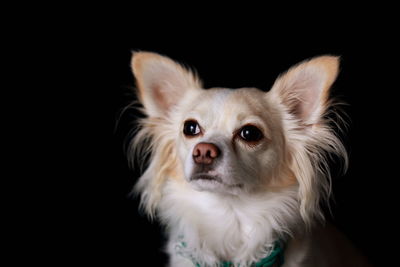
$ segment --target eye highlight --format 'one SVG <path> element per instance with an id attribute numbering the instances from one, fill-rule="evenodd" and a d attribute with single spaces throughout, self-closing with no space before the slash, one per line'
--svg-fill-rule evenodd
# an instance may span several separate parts
<path id="1" fill-rule="evenodd" d="M 199 124 L 194 120 L 186 120 L 183 127 L 183 132 L 185 136 L 189 137 L 193 137 L 198 135 L 202 132 L 201 131 Z"/>
<path id="2" fill-rule="evenodd" d="M 261 130 L 257 127 L 253 125 L 245 125 L 239 130 L 238 134 L 241 139 L 246 142 L 251 143 L 255 143 L 261 140 L 264 136 Z"/>

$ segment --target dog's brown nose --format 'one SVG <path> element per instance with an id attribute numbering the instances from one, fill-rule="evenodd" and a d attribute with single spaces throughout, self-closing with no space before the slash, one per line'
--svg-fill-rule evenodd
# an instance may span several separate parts
<path id="1" fill-rule="evenodd" d="M 215 145 L 211 143 L 199 143 L 194 147 L 193 152 L 193 158 L 195 163 L 200 164 L 212 164 L 214 160 L 215 159 L 220 155 L 220 151 L 218 147 Z"/>

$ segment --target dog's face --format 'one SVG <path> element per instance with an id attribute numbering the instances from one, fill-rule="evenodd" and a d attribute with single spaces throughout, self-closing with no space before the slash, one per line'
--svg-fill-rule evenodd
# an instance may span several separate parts
<path id="1" fill-rule="evenodd" d="M 180 160 L 183 165 L 185 180 L 197 190 L 205 190 L 222 193 L 239 194 L 244 191 L 251 192 L 261 189 L 269 184 L 283 157 L 284 149 L 284 144 L 281 121 L 278 112 L 269 100 L 266 94 L 257 89 L 247 88 L 233 90 L 217 89 L 200 90 L 186 99 L 179 107 L 176 117 L 179 121 L 180 126 L 176 128 L 178 153 Z"/>
<path id="2" fill-rule="evenodd" d="M 148 117 L 142 123 L 142 128 L 135 140 L 134 144 L 137 148 L 144 144 L 143 139 L 150 139 L 152 158 L 149 166 L 142 178 L 141 189 L 149 199 L 160 195 L 159 190 L 168 179 L 176 179 L 191 186 L 195 190 L 234 195 L 252 193 L 259 191 L 276 190 L 297 184 L 303 217 L 307 217 L 308 210 L 315 211 L 319 198 L 319 192 L 328 188 L 328 180 L 320 179 L 319 174 L 326 174 L 324 152 L 331 152 L 346 156 L 343 146 L 333 133 L 323 118 L 324 113 L 329 106 L 329 89 L 337 76 L 338 68 L 338 58 L 330 56 L 318 57 L 297 65 L 278 78 L 270 91 L 266 92 L 253 88 L 245 88 L 233 90 L 221 88 L 203 89 L 200 80 L 189 71 L 170 59 L 153 53 L 142 52 L 133 54 L 132 68 L 137 81 L 138 95 Z"/>

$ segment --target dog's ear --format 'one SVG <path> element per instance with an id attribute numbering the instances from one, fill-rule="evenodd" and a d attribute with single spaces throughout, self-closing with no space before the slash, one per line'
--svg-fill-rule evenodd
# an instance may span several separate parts
<path id="1" fill-rule="evenodd" d="M 145 52 L 137 52 L 133 54 L 131 66 L 137 82 L 139 100 L 142 102 L 148 115 L 154 117 L 162 117 L 168 114 L 172 107 L 178 103 L 188 90 L 195 90 L 201 87 L 201 83 L 194 74 L 183 67 L 179 64 L 168 58 L 155 53 Z"/>
<path id="2" fill-rule="evenodd" d="M 285 74 L 281 75 L 276 81 L 271 90 L 271 94 L 280 100 L 283 105 L 287 107 L 290 113 L 300 120 L 301 124 L 305 126 L 309 126 L 318 123 L 322 116 L 328 105 L 329 89 L 337 77 L 339 66 L 339 58 L 334 56 L 320 56 L 307 61 L 302 62 L 288 70 Z"/>
<path id="3" fill-rule="evenodd" d="M 275 102 L 280 103 L 289 115 L 283 118 L 294 123 L 287 123 L 287 154 L 291 162 L 290 170 L 296 178 L 299 184 L 300 213 L 307 225 L 311 225 L 314 215 L 323 218 L 319 204 L 322 199 L 326 200 L 331 192 L 329 166 L 326 159 L 328 155 L 336 154 L 344 159 L 345 167 L 347 163 L 347 154 L 343 145 L 323 119 L 324 113 L 330 105 L 329 90 L 337 76 L 339 67 L 339 58 L 332 56 L 321 56 L 297 64 L 277 79 L 271 90 L 267 95 Z"/>

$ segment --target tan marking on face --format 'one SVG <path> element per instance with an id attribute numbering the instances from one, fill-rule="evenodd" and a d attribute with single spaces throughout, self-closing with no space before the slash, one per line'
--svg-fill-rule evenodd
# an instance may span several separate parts
<path id="1" fill-rule="evenodd" d="M 276 179 L 272 179 L 269 184 L 265 184 L 268 189 L 275 189 L 280 190 L 283 188 L 291 187 L 292 186 L 298 184 L 298 182 L 293 172 L 290 172 L 290 173 L 280 176 L 280 178 Z"/>

